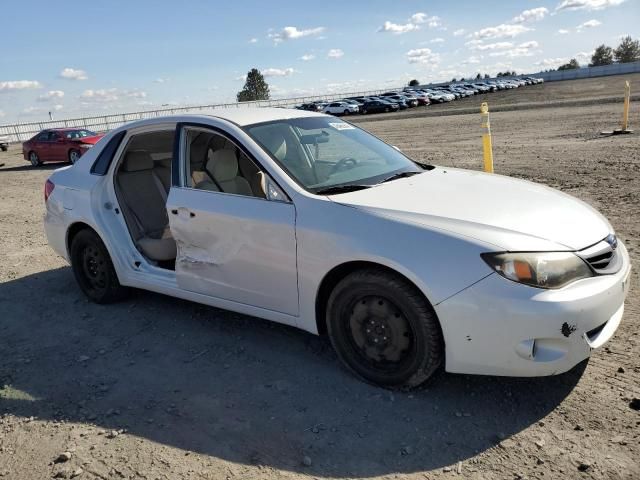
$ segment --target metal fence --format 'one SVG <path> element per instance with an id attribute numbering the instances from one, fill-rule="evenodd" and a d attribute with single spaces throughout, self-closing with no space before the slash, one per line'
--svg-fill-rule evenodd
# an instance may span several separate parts
<path id="1" fill-rule="evenodd" d="M 630 63 L 619 63 L 608 65 L 593 67 L 584 67 L 576 69 L 535 73 L 531 76 L 542 78 L 546 81 L 557 81 L 579 79 L 613 75 L 640 73 L 640 62 L 632 62 Z"/>
<path id="2" fill-rule="evenodd" d="M 161 109 L 87 117 L 62 119 L 58 120 L 24 123 L 0 125 L 0 135 L 7 135 L 10 142 L 23 142 L 42 130 L 50 128 L 84 128 L 98 132 L 106 132 L 132 121 L 168 115 L 184 113 L 207 113 L 214 109 L 227 108 L 272 107 L 287 107 L 315 101 L 332 101 L 342 99 L 346 97 L 367 96 L 372 96 L 391 90 L 397 90 L 402 88 L 392 87 L 388 89 L 351 92 L 322 95 L 237 103 L 228 103 L 174 107 L 169 107 Z"/>

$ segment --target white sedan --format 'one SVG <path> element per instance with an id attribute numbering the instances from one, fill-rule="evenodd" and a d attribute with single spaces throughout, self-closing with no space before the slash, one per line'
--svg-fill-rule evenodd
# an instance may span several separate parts
<path id="1" fill-rule="evenodd" d="M 326 113 L 336 115 L 344 115 L 355 114 L 359 112 L 359 108 L 358 105 L 346 102 L 340 101 L 330 103 L 323 108 L 323 113 Z"/>
<path id="2" fill-rule="evenodd" d="M 587 204 L 551 188 L 497 175 L 417 164 L 393 147 L 353 125 L 330 116 L 298 110 L 241 108 L 216 111 L 211 116 L 191 115 L 149 119 L 131 123 L 110 132 L 74 165 L 56 170 L 45 183 L 46 233 L 52 249 L 69 261 L 80 288 L 94 302 L 105 303 L 123 299 L 132 286 L 292 325 L 315 334 L 327 334 L 343 363 L 360 378 L 388 388 L 413 387 L 425 381 L 441 364 L 449 372 L 518 376 L 552 375 L 568 370 L 610 339 L 621 321 L 630 268 L 628 252 L 605 218 Z"/>

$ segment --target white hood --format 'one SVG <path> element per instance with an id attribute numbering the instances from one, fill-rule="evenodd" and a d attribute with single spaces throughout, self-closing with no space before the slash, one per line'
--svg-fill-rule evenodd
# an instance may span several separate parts
<path id="1" fill-rule="evenodd" d="M 432 170 L 411 177 L 399 179 L 368 189 L 332 196 L 333 201 L 397 219 L 445 230 L 492 244 L 504 250 L 519 251 L 548 250 L 579 250 L 596 243 L 614 231 L 606 219 L 586 203 L 552 188 L 530 182 L 493 174 L 458 169 L 438 167 Z"/>

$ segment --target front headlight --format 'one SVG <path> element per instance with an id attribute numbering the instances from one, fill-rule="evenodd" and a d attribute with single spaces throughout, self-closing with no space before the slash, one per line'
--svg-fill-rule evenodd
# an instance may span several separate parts
<path id="1" fill-rule="evenodd" d="M 530 286 L 547 289 L 557 289 L 577 280 L 593 276 L 592 270 L 580 257 L 570 252 L 534 252 L 530 253 L 485 253 L 480 255 L 491 268 L 504 277 L 515 282 L 522 283 Z"/>
<path id="2" fill-rule="evenodd" d="M 85 149 L 91 148 L 95 145 L 90 144 L 86 144 L 83 143 L 79 144 L 79 147 Z"/>

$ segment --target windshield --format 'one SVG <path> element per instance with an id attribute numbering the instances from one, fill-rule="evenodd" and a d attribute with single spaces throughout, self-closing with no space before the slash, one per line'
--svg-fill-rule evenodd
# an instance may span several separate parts
<path id="1" fill-rule="evenodd" d="M 382 182 L 399 173 L 412 172 L 418 173 L 426 171 L 400 152 L 372 135 L 350 124 L 331 117 L 307 117 L 270 122 L 248 126 L 244 129 L 281 165 L 294 180 L 306 189 L 314 193 L 324 191 L 336 186 L 371 186 Z"/>
<path id="2" fill-rule="evenodd" d="M 73 139 L 97 136 L 95 135 L 97 134 L 91 131 L 87 130 L 82 129 L 84 130 L 75 130 L 66 132 L 66 138 Z"/>

